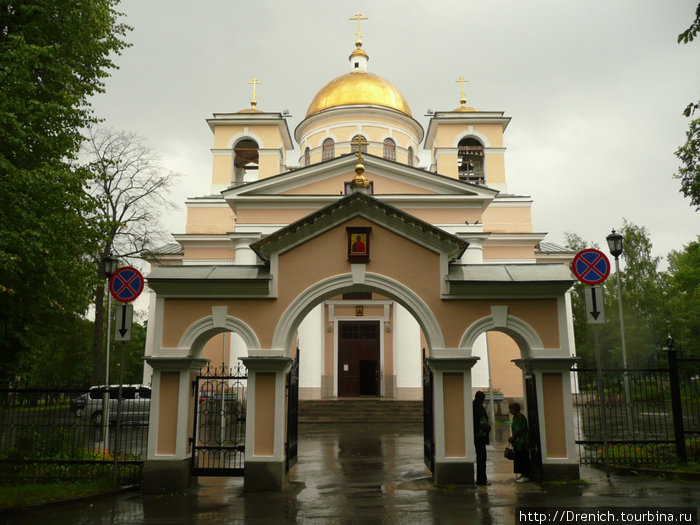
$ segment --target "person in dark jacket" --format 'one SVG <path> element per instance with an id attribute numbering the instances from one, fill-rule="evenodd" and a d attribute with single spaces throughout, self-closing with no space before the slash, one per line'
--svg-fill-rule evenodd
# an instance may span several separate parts
<path id="1" fill-rule="evenodd" d="M 476 391 L 473 403 L 473 415 L 474 441 L 476 453 L 476 482 L 479 486 L 488 484 L 486 473 L 486 460 L 487 458 L 486 447 L 489 443 L 490 425 L 489 420 L 484 405 L 485 395 L 483 391 Z"/>

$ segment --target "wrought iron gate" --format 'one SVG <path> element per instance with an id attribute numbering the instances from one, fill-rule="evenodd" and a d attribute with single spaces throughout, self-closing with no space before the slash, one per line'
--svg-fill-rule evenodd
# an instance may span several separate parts
<path id="1" fill-rule="evenodd" d="M 534 373 L 530 372 L 526 372 L 525 381 L 527 409 L 528 427 L 528 438 L 530 450 L 530 478 L 537 481 L 541 480 L 542 476 L 542 460 L 540 438 L 537 395 L 536 382 Z"/>
<path id="2" fill-rule="evenodd" d="M 296 355 L 287 377 L 287 432 L 285 468 L 287 472 L 296 464 L 298 453 L 298 400 L 299 378 L 299 361 L 300 351 L 297 346 Z"/>
<path id="3" fill-rule="evenodd" d="M 224 366 L 203 368 L 193 383 L 195 398 L 192 445 L 192 475 L 207 476 L 243 476 L 245 459 L 246 410 L 247 388 L 247 369 L 241 364 L 231 368 Z"/>
<path id="4" fill-rule="evenodd" d="M 423 418 L 424 440 L 424 460 L 425 464 L 431 472 L 434 472 L 435 454 L 434 432 L 433 409 L 433 373 L 428 363 L 425 349 L 423 349 Z"/>

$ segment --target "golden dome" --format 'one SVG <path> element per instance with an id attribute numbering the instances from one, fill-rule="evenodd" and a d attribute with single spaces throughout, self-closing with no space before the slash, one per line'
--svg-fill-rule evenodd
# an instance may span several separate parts
<path id="1" fill-rule="evenodd" d="M 356 69 L 348 73 L 337 77 L 324 86 L 313 99 L 306 113 L 307 117 L 323 110 L 335 107 L 350 105 L 373 105 L 385 107 L 397 110 L 412 117 L 409 106 L 402 94 L 391 83 L 379 76 L 360 69 Z"/>

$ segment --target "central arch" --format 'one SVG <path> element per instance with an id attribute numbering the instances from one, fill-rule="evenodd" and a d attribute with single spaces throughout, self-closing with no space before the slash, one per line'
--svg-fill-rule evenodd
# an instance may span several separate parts
<path id="1" fill-rule="evenodd" d="M 271 351 L 288 357 L 295 332 L 303 318 L 320 302 L 354 287 L 360 286 L 365 289 L 379 292 L 396 301 L 409 311 L 415 318 L 424 332 L 429 349 L 444 348 L 444 339 L 441 327 L 433 313 L 425 302 L 414 292 L 402 283 L 381 274 L 367 273 L 360 275 L 351 273 L 334 276 L 321 281 L 308 288 L 295 298 L 285 311 L 276 326 L 273 337 Z"/>

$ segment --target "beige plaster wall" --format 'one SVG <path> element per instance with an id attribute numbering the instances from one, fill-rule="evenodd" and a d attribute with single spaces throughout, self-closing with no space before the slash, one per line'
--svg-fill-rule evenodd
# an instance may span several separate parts
<path id="1" fill-rule="evenodd" d="M 478 220 L 482 223 L 481 208 L 401 208 L 406 212 L 424 221 L 434 224 L 464 224 L 464 220 L 468 220 L 471 225 Z"/>
<path id="2" fill-rule="evenodd" d="M 235 258 L 235 250 L 233 245 L 218 247 L 209 247 L 189 246 L 185 245 L 184 250 L 184 259 L 189 260 L 193 259 L 198 260 L 205 260 L 212 259 L 224 261 L 233 261 Z"/>
<path id="3" fill-rule="evenodd" d="M 486 244 L 483 249 L 483 259 L 534 259 L 534 247 L 526 246 L 490 246 Z"/>
<path id="4" fill-rule="evenodd" d="M 522 372 L 511 360 L 522 358 L 519 348 L 513 339 L 507 335 L 500 332 L 492 331 L 487 333 L 489 352 L 491 374 L 493 387 L 501 390 L 505 397 L 523 397 L 524 393 L 523 387 Z"/>
<path id="5" fill-rule="evenodd" d="M 254 456 L 274 456 L 274 450 L 275 406 L 275 373 L 256 373 L 255 380 L 255 431 Z"/>
<path id="6" fill-rule="evenodd" d="M 211 315 L 211 304 L 229 305 L 229 315 L 239 318 L 251 326 L 259 337 L 262 348 L 270 348 L 274 326 L 292 300 L 305 290 L 326 277 L 350 273 L 350 265 L 346 258 L 347 240 L 345 226 L 371 226 L 371 259 L 367 264 L 367 271 L 385 275 L 407 286 L 423 299 L 441 324 L 446 346 L 456 349 L 464 331 L 473 321 L 490 315 L 491 300 L 447 301 L 441 299 L 441 280 L 439 255 L 419 245 L 365 219 L 356 217 L 279 256 L 279 269 L 278 300 L 247 300 L 165 299 L 164 347 L 176 347 L 183 332 L 198 319 Z M 539 333 L 546 348 L 559 348 L 556 300 L 546 300 L 499 300 L 498 304 L 510 304 L 509 313 L 528 323 Z M 411 261 L 411 264 L 396 264 L 397 261 Z M 323 260 L 322 266 L 315 263 Z"/>
<path id="7" fill-rule="evenodd" d="M 354 170 L 336 176 L 286 191 L 280 194 L 295 195 L 337 195 L 341 192 L 344 192 L 344 184 L 352 180 L 355 176 Z M 373 184 L 373 190 L 375 195 L 386 194 L 418 194 L 423 195 L 436 193 L 424 188 L 378 175 L 366 170 L 365 175 Z"/>
<path id="8" fill-rule="evenodd" d="M 566 458 L 566 439 L 564 419 L 563 393 L 562 378 L 560 373 L 542 373 L 542 387 L 544 410 L 544 418 L 547 454 L 547 458 Z"/>
<path id="9" fill-rule="evenodd" d="M 162 372 L 160 375 L 160 393 L 158 423 L 158 438 L 155 452 L 159 455 L 174 455 L 176 452 L 179 394 L 179 372 Z"/>
<path id="10" fill-rule="evenodd" d="M 532 232 L 531 210 L 529 206 L 524 205 L 521 207 L 496 207 L 492 206 L 486 209 L 483 214 L 483 222 L 485 226 L 485 231 L 501 233 L 511 233 Z"/>
<path id="11" fill-rule="evenodd" d="M 464 410 L 464 379 L 462 373 L 443 373 L 444 422 L 445 452 L 445 457 L 466 457 L 466 444 Z"/>
<path id="12" fill-rule="evenodd" d="M 467 136 L 471 135 L 464 132 L 470 125 L 463 123 L 443 123 L 438 124 L 434 140 L 437 147 L 457 147 L 456 141 L 458 137 Z M 499 122 L 498 124 L 473 124 L 472 126 L 475 133 L 485 136 L 488 142 L 488 147 L 503 147 L 503 135 L 502 126 Z"/>
<path id="13" fill-rule="evenodd" d="M 187 214 L 186 233 L 191 234 L 221 234 L 234 231 L 234 214 L 230 207 L 223 207 L 187 207 Z"/>
<path id="14" fill-rule="evenodd" d="M 262 143 L 257 145 L 261 148 L 277 148 L 283 146 L 279 129 L 276 123 L 273 125 L 216 125 L 214 133 L 214 140 L 213 147 L 216 149 L 223 149 L 229 147 L 231 139 L 235 136 L 241 134 L 251 138 L 255 137 L 259 138 Z M 249 130 L 245 134 L 245 128 Z"/>

